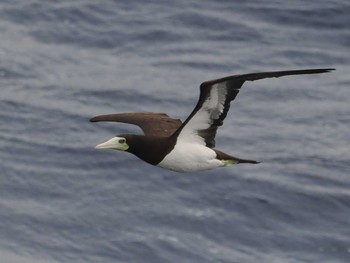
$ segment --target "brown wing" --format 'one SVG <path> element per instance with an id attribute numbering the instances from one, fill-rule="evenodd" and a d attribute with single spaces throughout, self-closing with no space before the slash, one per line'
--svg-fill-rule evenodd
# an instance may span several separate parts
<path id="1" fill-rule="evenodd" d="M 230 102 L 235 99 L 241 87 L 245 81 L 253 81 L 266 78 L 279 77 L 291 75 L 310 74 L 325 73 L 334 69 L 305 69 L 303 70 L 296 70 L 252 73 L 230 76 L 214 80 L 207 81 L 201 84 L 200 89 L 200 96 L 196 106 L 190 115 L 181 126 L 174 134 L 173 136 L 179 136 L 180 139 L 187 140 L 198 140 L 198 137 L 202 138 L 202 143 L 211 148 L 215 147 L 215 139 L 217 128 L 222 125 L 225 118 L 230 107 Z"/>
<path id="2" fill-rule="evenodd" d="M 103 115 L 97 116 L 90 119 L 90 122 L 97 122 L 102 121 L 127 123 L 136 125 L 140 127 L 143 131 L 145 135 L 148 135 L 166 137 L 172 135 L 174 131 L 176 131 L 182 124 L 181 120 L 177 119 L 170 118 L 167 114 L 162 113 L 144 112 L 136 112 L 134 113 L 122 113 Z"/>

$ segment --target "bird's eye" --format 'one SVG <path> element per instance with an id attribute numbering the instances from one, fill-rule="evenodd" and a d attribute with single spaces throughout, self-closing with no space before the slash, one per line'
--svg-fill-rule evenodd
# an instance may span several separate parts
<path id="1" fill-rule="evenodd" d="M 123 144 L 127 141 L 125 139 L 121 139 L 118 141 L 120 144 Z"/>

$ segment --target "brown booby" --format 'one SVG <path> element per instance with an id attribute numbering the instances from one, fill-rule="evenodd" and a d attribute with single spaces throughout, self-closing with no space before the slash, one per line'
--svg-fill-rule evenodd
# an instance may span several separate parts
<path id="1" fill-rule="evenodd" d="M 260 163 L 257 161 L 235 157 L 215 149 L 215 138 L 218 127 L 222 125 L 230 106 L 230 102 L 235 99 L 240 89 L 245 81 L 253 81 L 266 78 L 279 77 L 290 75 L 313 74 L 328 72 L 335 69 L 328 68 L 323 69 L 309 69 L 253 73 L 229 76 L 204 82 L 200 86 L 200 95 L 197 105 L 187 119 L 183 123 L 178 119 L 174 119 L 163 113 L 143 112 L 113 114 L 97 116 L 89 120 L 92 122 L 105 121 L 119 122 L 133 124 L 139 126 L 145 135 L 122 134 L 96 146 L 99 149 L 112 149 L 130 152 L 146 162 L 153 165 L 179 172 L 191 172 L 211 169 L 217 167 L 226 166 L 241 163 L 248 163 L 255 164 Z"/>

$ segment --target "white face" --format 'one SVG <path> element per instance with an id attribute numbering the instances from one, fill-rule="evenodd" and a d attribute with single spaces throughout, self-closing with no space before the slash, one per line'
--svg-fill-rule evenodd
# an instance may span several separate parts
<path id="1" fill-rule="evenodd" d="M 103 143 L 97 145 L 95 148 L 100 149 L 109 149 L 120 150 L 124 151 L 128 149 L 129 147 L 129 145 L 127 143 L 125 138 L 123 137 L 117 137 L 117 136 Z"/>

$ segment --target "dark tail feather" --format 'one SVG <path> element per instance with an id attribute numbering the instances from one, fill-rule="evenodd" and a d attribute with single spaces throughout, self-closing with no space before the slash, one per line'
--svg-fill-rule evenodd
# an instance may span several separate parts
<path id="1" fill-rule="evenodd" d="M 242 159 L 237 157 L 231 156 L 227 154 L 222 152 L 215 149 L 214 150 L 217 155 L 217 159 L 221 160 L 228 164 L 228 165 L 231 164 L 246 163 L 257 164 L 261 162 L 253 160 L 246 159 Z"/>
<path id="2" fill-rule="evenodd" d="M 246 159 L 242 159 L 234 157 L 238 162 L 239 163 L 245 163 L 258 164 L 262 162 L 259 161 L 252 160 Z"/>

